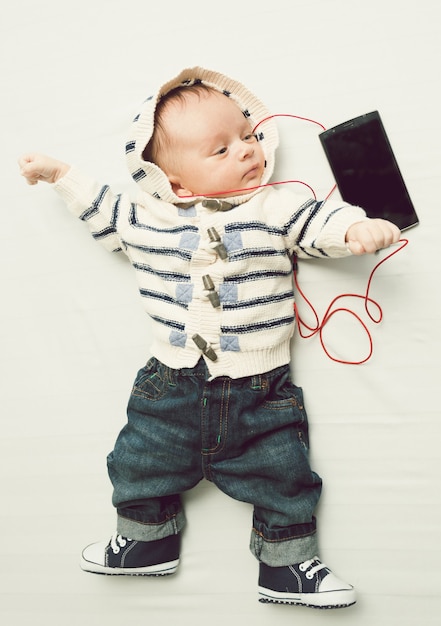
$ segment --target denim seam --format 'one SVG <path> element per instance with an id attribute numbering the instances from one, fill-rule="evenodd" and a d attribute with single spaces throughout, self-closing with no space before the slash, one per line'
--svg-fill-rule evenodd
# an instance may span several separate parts
<path id="1" fill-rule="evenodd" d="M 118 516 L 123 519 L 127 520 L 134 523 L 146 526 L 160 526 L 168 522 L 172 522 L 176 526 L 176 518 L 178 513 L 171 515 L 167 515 L 162 521 L 154 522 L 147 522 L 133 518 L 123 514 L 118 509 Z"/>
<path id="2" fill-rule="evenodd" d="M 311 532 L 299 535 L 290 536 L 284 537 L 280 539 L 270 539 L 265 536 L 261 531 L 259 531 L 254 527 L 253 526 L 253 531 L 256 535 L 260 537 L 265 541 L 269 543 L 277 543 L 289 540 L 292 540 L 299 539 L 312 536 L 316 534 L 316 530 L 315 529 Z"/>

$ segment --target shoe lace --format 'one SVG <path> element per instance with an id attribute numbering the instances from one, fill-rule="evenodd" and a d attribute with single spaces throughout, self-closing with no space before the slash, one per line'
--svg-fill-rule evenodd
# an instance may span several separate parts
<path id="1" fill-rule="evenodd" d="M 306 579 L 311 580 L 317 572 L 327 567 L 326 565 L 321 562 L 317 556 L 316 556 L 311 559 L 303 562 L 299 564 L 299 568 L 301 572 L 306 572 Z"/>
<path id="2" fill-rule="evenodd" d="M 131 540 L 122 536 L 116 532 L 112 536 L 110 541 L 110 545 L 112 550 L 114 554 L 118 554 L 119 553 L 121 548 L 123 548 L 127 545 L 127 541 Z"/>

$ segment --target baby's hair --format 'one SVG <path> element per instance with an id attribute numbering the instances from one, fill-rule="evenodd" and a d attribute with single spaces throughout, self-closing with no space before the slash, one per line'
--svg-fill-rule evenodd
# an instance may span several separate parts
<path id="1" fill-rule="evenodd" d="M 207 95 L 217 90 L 199 82 L 194 84 L 186 86 L 179 86 L 171 90 L 159 98 L 155 111 L 154 118 L 154 130 L 151 138 L 143 151 L 142 156 L 145 161 L 151 162 L 163 168 L 164 162 L 162 155 L 170 153 L 173 138 L 169 136 L 164 125 L 164 111 L 171 102 L 178 102 L 184 105 L 188 95 L 196 95 L 200 98 L 203 95 Z"/>

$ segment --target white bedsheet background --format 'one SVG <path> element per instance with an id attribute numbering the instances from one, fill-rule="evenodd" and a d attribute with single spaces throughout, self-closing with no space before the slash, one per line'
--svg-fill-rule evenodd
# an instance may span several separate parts
<path id="1" fill-rule="evenodd" d="M 3 624 L 112 626 L 123 623 L 202 625 L 332 624 L 358 626 L 440 624 L 440 418 L 439 401 L 440 303 L 439 257 L 441 160 L 439 2 L 432 0 L 404 4 L 375 0 L 275 0 L 271 2 L 140 1 L 86 0 L 16 0 L 3 9 L 1 25 L 1 173 L 3 200 L 1 223 L 1 428 L 0 451 L 1 501 L 0 617 Z M 28 187 L 18 174 L 16 160 L 23 151 L 39 150 L 78 165 L 119 192 L 133 188 L 123 159 L 126 130 L 139 103 L 163 80 L 186 66 L 198 64 L 223 71 L 247 83 L 275 113 L 290 113 L 315 119 L 328 127 L 374 109 L 379 109 L 422 223 L 406 234 L 411 244 L 379 269 L 371 293 L 383 306 L 385 320 L 377 327 L 368 322 L 374 341 L 374 355 L 361 367 L 335 364 L 324 355 L 317 338 L 293 342 L 295 381 L 304 388 L 311 427 L 312 465 L 324 478 L 325 488 L 319 511 L 321 556 L 338 574 L 357 585 L 359 601 L 352 609 L 324 613 L 302 608 L 257 603 L 257 565 L 248 550 L 251 507 L 231 500 L 205 482 L 186 496 L 188 522 L 179 574 L 166 579 L 116 578 L 87 575 L 78 568 L 79 554 L 84 544 L 111 536 L 115 522 L 104 459 L 125 419 L 125 406 L 134 375 L 149 355 L 150 326 L 141 309 L 131 269 L 122 257 L 110 255 L 93 242 L 83 225 L 68 214 L 49 186 Z M 278 124 L 283 135 L 276 178 L 303 178 L 321 195 L 333 184 L 313 125 L 283 118 Z M 299 277 L 303 287 L 322 315 L 331 298 L 344 291 L 363 291 L 370 271 L 380 256 L 333 262 L 301 263 Z M 325 334 L 330 348 L 352 359 L 366 352 L 366 338 L 347 316 L 334 319 Z"/>

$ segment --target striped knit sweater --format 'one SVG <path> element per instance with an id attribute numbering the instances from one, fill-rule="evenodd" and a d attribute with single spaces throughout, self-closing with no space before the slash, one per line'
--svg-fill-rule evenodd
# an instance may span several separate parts
<path id="1" fill-rule="evenodd" d="M 203 355 L 212 377 L 227 375 L 234 378 L 261 373 L 290 362 L 290 342 L 295 326 L 293 305 L 292 254 L 304 258 L 343 257 L 349 254 L 345 242 L 345 235 L 349 225 L 366 218 L 362 209 L 331 200 L 324 204 L 298 195 L 288 188 L 266 187 L 228 211 L 218 211 L 206 208 L 200 200 L 183 208 L 141 192 L 135 204 L 127 195 L 114 195 L 108 186 L 102 187 L 74 167 L 53 186 L 71 210 L 87 224 L 94 238 L 111 251 L 124 251 L 135 271 L 144 308 L 152 320 L 154 337 L 151 353 L 171 368 L 193 367 Z"/>

